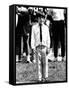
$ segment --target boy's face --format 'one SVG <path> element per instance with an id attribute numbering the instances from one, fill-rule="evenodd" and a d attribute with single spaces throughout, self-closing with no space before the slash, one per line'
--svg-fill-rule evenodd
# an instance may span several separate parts
<path id="1" fill-rule="evenodd" d="M 45 22 L 45 18 L 41 17 L 38 17 L 38 23 L 41 24 Z"/>

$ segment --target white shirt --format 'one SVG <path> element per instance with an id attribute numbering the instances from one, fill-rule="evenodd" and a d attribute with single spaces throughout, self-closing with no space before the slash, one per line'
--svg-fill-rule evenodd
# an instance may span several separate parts
<path id="1" fill-rule="evenodd" d="M 64 9 L 53 9 L 50 8 L 48 9 L 49 11 L 50 14 L 52 10 L 53 13 L 52 17 L 53 19 L 54 20 L 64 20 Z"/>
<path id="2" fill-rule="evenodd" d="M 31 39 L 31 46 L 33 50 L 34 48 L 35 50 L 36 46 L 40 45 L 41 41 L 40 43 L 40 27 L 38 23 L 36 25 L 32 26 L 32 30 Z M 43 24 L 42 25 L 42 45 L 44 45 L 49 48 L 50 46 L 50 39 L 49 30 L 48 26 L 47 26 Z"/>

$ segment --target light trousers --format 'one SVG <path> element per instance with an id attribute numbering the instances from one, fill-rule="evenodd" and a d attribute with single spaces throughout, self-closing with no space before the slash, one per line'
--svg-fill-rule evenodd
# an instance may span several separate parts
<path id="1" fill-rule="evenodd" d="M 38 47 L 37 49 L 36 47 L 36 59 L 38 71 L 38 79 L 40 80 L 48 77 L 48 58 L 46 56 L 46 47 L 44 48 L 43 49 Z"/>

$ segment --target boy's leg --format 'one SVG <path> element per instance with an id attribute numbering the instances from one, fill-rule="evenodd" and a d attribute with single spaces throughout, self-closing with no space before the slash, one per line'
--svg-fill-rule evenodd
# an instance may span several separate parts
<path id="1" fill-rule="evenodd" d="M 38 80 L 41 81 L 42 79 L 42 66 L 41 68 L 42 64 L 41 66 L 41 59 L 40 61 L 41 57 L 41 52 L 38 48 L 36 51 L 36 60 L 37 64 L 38 76 Z"/>
<path id="2" fill-rule="evenodd" d="M 42 54 L 43 58 L 43 78 L 47 78 L 48 76 L 48 58 L 46 56 L 46 48 L 42 50 L 43 56 Z"/>

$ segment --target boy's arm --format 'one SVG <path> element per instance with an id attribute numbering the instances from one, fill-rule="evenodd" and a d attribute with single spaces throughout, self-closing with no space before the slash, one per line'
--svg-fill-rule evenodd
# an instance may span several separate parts
<path id="1" fill-rule="evenodd" d="M 46 38 L 47 42 L 46 40 L 47 46 L 47 52 L 51 51 L 50 50 L 50 36 L 49 29 L 48 27 L 47 34 L 47 40 Z"/>

